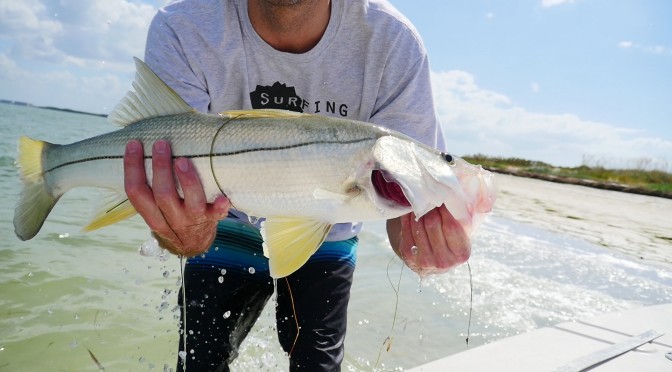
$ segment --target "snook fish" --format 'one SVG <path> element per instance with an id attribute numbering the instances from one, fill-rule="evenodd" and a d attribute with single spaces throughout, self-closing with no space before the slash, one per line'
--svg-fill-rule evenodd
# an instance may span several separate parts
<path id="1" fill-rule="evenodd" d="M 151 146 L 156 140 L 163 139 L 170 141 L 174 157 L 189 157 L 197 170 L 209 202 L 223 193 L 229 198 L 233 207 L 251 216 L 263 216 L 262 235 L 272 277 L 285 277 L 301 267 L 323 242 L 333 224 L 344 222 L 391 219 L 413 211 L 418 219 L 433 208 L 444 205 L 468 229 L 475 218 L 491 210 L 495 197 L 493 177 L 490 173 L 461 159 L 431 148 L 404 135 L 369 123 L 279 110 L 230 111 L 217 115 L 196 112 L 142 62 L 136 58 L 137 74 L 133 92 L 129 92 L 107 119 L 124 128 L 67 145 L 57 145 L 24 137 L 20 138 L 18 161 L 23 188 L 14 216 L 15 233 L 22 240 L 31 239 L 37 234 L 51 210 L 64 193 L 78 186 L 89 186 L 110 189 L 116 192 L 116 199 L 105 205 L 84 230 L 90 231 L 132 217 L 136 212 L 124 194 L 123 157 L 126 143 L 133 138 L 144 143 L 146 154 L 151 154 Z M 151 184 L 151 156 L 146 161 L 148 180 Z"/>

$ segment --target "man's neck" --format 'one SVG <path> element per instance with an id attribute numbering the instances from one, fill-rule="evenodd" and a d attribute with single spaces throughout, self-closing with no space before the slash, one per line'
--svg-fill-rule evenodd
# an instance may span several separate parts
<path id="1" fill-rule="evenodd" d="M 275 49 L 281 51 L 293 53 L 303 53 L 309 51 L 319 42 L 329 23 L 331 9 L 330 0 L 248 0 L 248 14 L 253 27 L 260 37 Z"/>

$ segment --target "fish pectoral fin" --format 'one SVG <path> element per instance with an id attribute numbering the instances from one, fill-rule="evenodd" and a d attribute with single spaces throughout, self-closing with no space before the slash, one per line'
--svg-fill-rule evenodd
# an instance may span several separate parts
<path id="1" fill-rule="evenodd" d="M 94 216 L 92 220 L 82 230 L 88 232 L 116 223 L 134 216 L 137 212 L 128 199 L 124 196 L 123 198 L 116 197 L 103 205 Z"/>
<path id="2" fill-rule="evenodd" d="M 250 110 L 229 110 L 219 113 L 220 116 L 233 117 L 260 118 L 287 118 L 298 117 L 308 115 L 302 113 L 293 111 L 277 109 L 254 109 Z"/>
<path id="3" fill-rule="evenodd" d="M 316 188 L 313 192 L 313 198 L 320 200 L 335 200 L 343 202 L 347 201 L 353 198 L 357 194 L 349 193 L 345 194 L 332 191 L 321 188 Z"/>
<path id="4" fill-rule="evenodd" d="M 299 269 L 317 250 L 326 238 L 332 226 L 331 224 L 304 218 L 282 217 L 270 217 L 261 223 L 261 233 L 264 240 L 263 244 L 264 254 L 269 260 L 270 275 L 274 278 L 279 278 L 287 276 Z"/>

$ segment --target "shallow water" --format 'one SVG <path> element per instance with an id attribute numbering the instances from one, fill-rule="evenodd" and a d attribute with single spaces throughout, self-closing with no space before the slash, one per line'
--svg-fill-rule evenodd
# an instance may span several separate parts
<path id="1" fill-rule="evenodd" d="M 179 259 L 172 257 L 165 261 L 138 255 L 137 248 L 148 238 L 148 231 L 137 218 L 85 235 L 78 230 L 87 222 L 91 207 L 102 193 L 87 188 L 70 193 L 61 200 L 36 238 L 23 243 L 14 236 L 12 224 L 13 208 L 19 188 L 14 162 L 17 137 L 22 134 L 63 144 L 114 129 L 103 118 L 0 104 L 0 190 L 2 194 L 0 224 L 0 371 L 98 371 L 89 350 L 107 371 L 172 370 L 176 363 L 178 334 L 176 300 L 180 271 Z M 484 222 L 474 240 L 470 265 L 473 276 L 473 303 L 469 347 L 559 322 L 638 306 L 672 302 L 672 271 L 668 266 L 650 264 L 581 239 L 496 214 Z M 385 236 L 383 224 L 368 224 L 362 234 L 349 314 L 344 371 L 401 370 L 466 349 L 470 304 L 469 271 L 464 265 L 448 273 L 420 280 L 393 257 Z M 234 370 L 287 370 L 287 362 L 277 342 L 274 327 L 273 304 L 269 304 L 242 348 Z M 395 322 L 396 287 L 401 273 L 399 300 Z M 392 340 L 389 351 L 382 347 L 389 336 Z M 535 220 L 528 210 L 526 222 Z"/>

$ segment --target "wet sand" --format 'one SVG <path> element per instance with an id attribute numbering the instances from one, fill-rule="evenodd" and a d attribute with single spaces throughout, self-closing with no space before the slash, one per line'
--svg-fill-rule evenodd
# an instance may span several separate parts
<path id="1" fill-rule="evenodd" d="M 495 205 L 495 214 L 551 230 L 568 234 L 651 263 L 672 269 L 672 200 L 668 199 L 552 182 L 501 174 L 497 174 L 498 199 Z"/>

